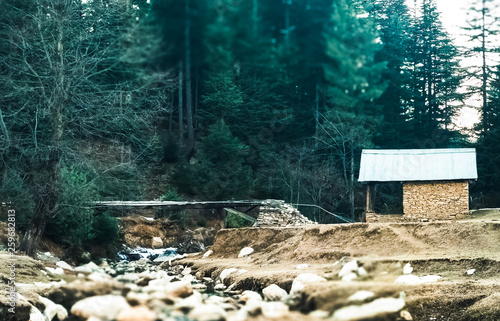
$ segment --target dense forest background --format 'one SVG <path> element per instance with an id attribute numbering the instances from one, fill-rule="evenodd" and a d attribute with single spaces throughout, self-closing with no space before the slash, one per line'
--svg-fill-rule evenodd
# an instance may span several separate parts
<path id="1" fill-rule="evenodd" d="M 93 217 L 92 200 L 262 199 L 275 197 L 297 205 L 309 218 L 325 224 L 336 220 L 322 211 L 299 204 L 314 204 L 356 221 L 364 206 L 364 189 L 356 180 L 362 148 L 416 148 L 477 147 L 480 179 L 472 185 L 472 206 L 500 206 L 500 68 L 493 63 L 500 46 L 495 40 L 500 28 L 493 12 L 493 0 L 475 0 L 463 30 L 470 38 L 467 47 L 457 47 L 442 25 L 435 0 L 416 1 L 412 8 L 402 0 L 39 0 L 0 1 L 0 200 L 16 206 L 18 226 L 27 232 L 22 245 L 29 251 L 43 234 L 75 243 L 101 235 L 107 219 Z M 384 213 L 401 213 L 401 184 L 379 185 L 376 211 Z M 481 98 L 481 120 L 472 132 L 457 128 L 453 121 L 472 95 Z M 459 61 L 473 58 L 477 66 L 462 68 Z"/>

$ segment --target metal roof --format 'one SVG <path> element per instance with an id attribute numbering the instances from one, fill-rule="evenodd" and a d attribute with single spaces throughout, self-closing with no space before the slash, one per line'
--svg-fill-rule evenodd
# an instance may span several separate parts
<path id="1" fill-rule="evenodd" d="M 458 149 L 423 149 L 389 150 L 363 150 L 361 157 L 361 164 L 359 176 L 359 182 L 416 181 L 459 180 L 477 179 L 476 152 L 475 148 L 460 148 Z"/>

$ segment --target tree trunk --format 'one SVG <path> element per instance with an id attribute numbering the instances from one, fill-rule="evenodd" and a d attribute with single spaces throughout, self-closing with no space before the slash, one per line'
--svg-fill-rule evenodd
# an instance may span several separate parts
<path id="1" fill-rule="evenodd" d="M 191 73 L 191 67 L 190 28 L 190 15 L 189 0 L 185 0 L 186 2 L 185 11 L 186 15 L 185 36 L 185 71 L 186 93 L 186 107 L 187 129 L 188 143 L 187 141 L 186 155 L 188 158 L 191 156 L 194 149 L 194 136 L 193 117 L 192 96 Z"/>
<path id="2" fill-rule="evenodd" d="M 178 94 L 178 112 L 179 122 L 178 120 L 179 126 L 179 150 L 182 150 L 184 137 L 183 110 L 183 87 L 184 83 L 183 78 L 183 64 L 181 60 L 179 67 L 179 73 Z"/>
<path id="3" fill-rule="evenodd" d="M 350 215 L 352 220 L 355 221 L 355 201 L 354 180 L 354 149 L 352 149 L 350 153 L 350 181 L 349 202 L 350 200 Z"/>

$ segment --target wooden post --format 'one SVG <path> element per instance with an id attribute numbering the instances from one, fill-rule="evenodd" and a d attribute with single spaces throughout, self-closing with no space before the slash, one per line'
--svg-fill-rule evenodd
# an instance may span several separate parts
<path id="1" fill-rule="evenodd" d="M 366 207 L 365 212 L 369 213 L 372 212 L 373 212 L 373 185 L 370 183 L 367 184 L 366 203 Z"/>

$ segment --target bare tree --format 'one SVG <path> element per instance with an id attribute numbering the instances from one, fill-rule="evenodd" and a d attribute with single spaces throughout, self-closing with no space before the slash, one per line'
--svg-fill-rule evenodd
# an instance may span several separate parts
<path id="1" fill-rule="evenodd" d="M 167 78 L 153 72 L 141 73 L 145 66 L 144 61 L 133 61 L 133 46 L 148 47 L 137 43 L 133 35 L 144 18 L 137 9 L 127 2 L 109 1 L 84 3 L 72 0 L 48 0 L 26 1 L 15 0 L 0 3 L 3 14 L 0 23 L 0 81 L 5 84 L 0 100 L 1 117 L 0 128 L 4 134 L 7 143 L 0 151 L 4 166 L 15 169 L 28 180 L 35 205 L 34 216 L 21 243 L 21 249 L 30 255 L 34 255 L 49 218 L 61 212 L 62 205 L 59 201 L 60 187 L 60 169 L 64 161 L 78 158 L 79 151 L 76 142 L 86 139 L 119 141 L 146 150 L 152 146 L 152 139 L 144 140 L 139 133 L 153 129 L 152 119 L 164 110 L 161 90 L 154 89 Z M 151 99 L 144 99 L 148 90 L 157 93 L 157 104 L 151 107 Z M 145 104 L 152 108 L 143 108 Z"/>

